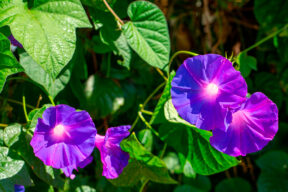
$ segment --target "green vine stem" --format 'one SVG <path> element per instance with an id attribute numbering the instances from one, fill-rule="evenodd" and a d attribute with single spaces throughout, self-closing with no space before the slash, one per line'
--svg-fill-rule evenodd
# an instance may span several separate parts
<path id="1" fill-rule="evenodd" d="M 138 113 L 138 115 L 145 125 L 150 129 L 151 129 L 152 132 L 158 137 L 159 137 L 159 133 L 155 130 L 154 130 L 150 124 L 150 122 L 149 124 L 143 116 L 140 110 Z"/>
<path id="2" fill-rule="evenodd" d="M 53 100 L 52 96 L 49 95 L 48 97 L 52 105 L 55 106 L 54 100 Z"/>
<path id="3" fill-rule="evenodd" d="M 0 97 L 1 100 L 6 100 L 11 103 L 17 104 L 22 106 L 24 104 L 22 102 L 15 100 L 7 98 Z M 26 107 L 31 109 L 35 109 L 35 107 L 31 105 L 27 104 L 26 103 Z"/>
<path id="4" fill-rule="evenodd" d="M 27 123 L 30 121 L 28 117 L 26 106 L 26 101 L 25 96 L 22 97 L 23 105 L 23 109 L 25 117 Z"/>
<path id="5" fill-rule="evenodd" d="M 158 68 L 156 68 L 156 70 L 165 81 L 169 80 L 167 78 L 162 71 Z"/>
<path id="6" fill-rule="evenodd" d="M 104 3 L 107 8 L 115 18 L 121 25 L 124 25 L 124 23 L 120 18 L 114 11 L 107 2 L 106 0 L 103 0 Z"/>
<path id="7" fill-rule="evenodd" d="M 154 90 L 147 98 L 144 102 L 144 103 L 139 105 L 140 109 L 139 110 L 140 113 L 142 111 L 147 104 L 160 89 L 166 85 L 166 82 L 161 83 L 157 88 L 154 89 Z M 134 122 L 133 121 L 130 131 L 131 133 L 132 131 L 135 127 L 138 122 L 140 117 L 139 118 L 139 113 L 138 113 L 137 117 Z"/>
<path id="8" fill-rule="evenodd" d="M 143 183 L 139 191 L 139 192 L 143 192 L 147 183 L 149 182 L 149 179 L 146 179 Z"/>
<path id="9" fill-rule="evenodd" d="M 197 56 L 198 54 L 193 52 L 187 51 L 185 51 L 181 50 L 183 51 L 178 51 L 173 54 L 169 62 L 168 67 L 169 70 L 168 71 L 170 72 L 171 65 L 176 56 L 180 55 L 181 54 L 186 54 L 194 56 Z M 169 72 L 168 75 L 168 79 L 170 75 L 170 74 Z"/>
<path id="10" fill-rule="evenodd" d="M 288 29 L 288 24 L 278 30 L 274 32 L 262 39 L 251 46 L 242 51 L 241 53 L 246 53 L 251 50 L 263 43 L 277 35 L 283 31 Z"/>
<path id="11" fill-rule="evenodd" d="M 150 115 L 152 116 L 153 114 L 153 112 L 142 109 L 141 108 L 141 112 L 145 114 Z"/>

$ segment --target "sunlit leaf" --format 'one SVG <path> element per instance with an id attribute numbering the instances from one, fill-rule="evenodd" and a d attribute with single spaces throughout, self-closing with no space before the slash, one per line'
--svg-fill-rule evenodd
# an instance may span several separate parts
<path id="1" fill-rule="evenodd" d="M 84 10 L 79 0 L 43 0 L 33 1 L 32 7 L 28 7 L 28 1 L 24 2 L 21 0 L 5 0 L 0 2 L 0 26 L 9 25 L 9 26 L 14 37 L 22 44 L 24 48 L 33 59 L 35 61 L 54 79 L 57 77 L 60 72 L 68 63 L 71 59 L 75 50 L 76 42 L 76 28 L 92 27 L 91 26 Z"/>
<path id="2" fill-rule="evenodd" d="M 128 42 L 131 47 L 141 58 L 154 67 L 157 67 L 161 69 L 166 69 L 169 59 L 170 51 L 170 42 L 167 23 L 164 15 L 160 9 L 155 5 L 149 2 L 145 1 L 135 1 L 129 5 L 128 10 L 128 15 L 131 20 L 122 26 L 122 30 Z"/>

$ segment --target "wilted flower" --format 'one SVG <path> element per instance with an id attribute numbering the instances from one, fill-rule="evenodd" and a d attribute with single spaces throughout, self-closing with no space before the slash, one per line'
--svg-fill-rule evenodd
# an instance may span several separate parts
<path id="1" fill-rule="evenodd" d="M 192 124 L 196 125 L 196 127 L 207 130 L 211 130 L 217 127 L 224 127 L 224 120 L 227 114 L 229 108 L 234 108 L 245 101 L 245 97 L 247 93 L 247 86 L 244 79 L 239 72 L 234 69 L 232 63 L 227 59 L 219 55 L 213 54 L 208 54 L 206 55 L 201 55 L 186 59 L 177 71 L 175 76 L 172 81 L 171 86 L 172 86 L 171 91 L 172 102 L 181 117 Z"/>
<path id="2" fill-rule="evenodd" d="M 248 153 L 252 153 L 261 150 L 267 143 L 273 139 L 278 130 L 278 110 L 276 104 L 266 97 L 263 93 L 259 92 L 252 94 L 250 98 L 237 109 L 233 110 L 229 113 L 227 121 L 229 125 L 224 128 L 220 129 L 213 129 L 213 135 L 210 139 L 211 145 L 220 151 L 232 156 L 237 156 L 241 155 L 244 156 Z"/>
<path id="3" fill-rule="evenodd" d="M 14 187 L 14 192 L 25 192 L 25 187 L 23 185 L 19 185 L 15 184 Z"/>
<path id="4" fill-rule="evenodd" d="M 95 145 L 95 138 L 97 131 L 93 122 L 89 114 L 85 111 L 77 111 L 71 107 L 63 104 L 47 108 L 42 115 L 43 119 L 39 118 L 31 141 L 31 145 L 36 156 L 43 161 L 45 165 L 52 166 L 53 168 L 62 169 L 65 175 L 72 179 L 76 176 L 72 174 L 73 169 L 77 169 L 77 167 L 83 167 L 92 161 L 91 153 L 93 152 Z"/>
<path id="5" fill-rule="evenodd" d="M 128 153 L 123 151 L 120 146 L 120 142 L 130 134 L 128 130 L 132 127 L 129 125 L 125 125 L 127 126 L 112 127 L 108 129 L 105 135 L 106 136 L 102 136 L 97 134 L 96 136 L 96 140 L 95 144 L 98 149 L 100 152 L 101 160 L 103 164 L 103 171 L 102 175 L 109 179 L 114 179 L 118 177 L 122 172 L 124 167 L 128 166 L 129 155 Z"/>

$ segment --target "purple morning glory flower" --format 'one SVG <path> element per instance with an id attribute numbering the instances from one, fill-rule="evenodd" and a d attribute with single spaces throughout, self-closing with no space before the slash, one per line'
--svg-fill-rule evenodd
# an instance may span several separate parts
<path id="1" fill-rule="evenodd" d="M 85 111 L 76 111 L 73 107 L 62 104 L 47 108 L 42 115 L 43 119 L 39 118 L 32 139 L 30 143 L 36 156 L 43 161 L 45 165 L 52 166 L 53 168 L 62 169 L 65 175 L 72 179 L 76 176 L 72 174 L 73 169 L 77 169 L 77 167 L 83 167 L 92 161 L 91 153 L 93 152 L 95 145 L 95 138 L 97 131 L 93 122 L 89 114 Z"/>
<path id="2" fill-rule="evenodd" d="M 130 124 L 125 126 L 121 126 L 108 128 L 107 132 L 106 132 L 105 136 L 102 136 L 97 134 L 96 136 L 96 140 L 95 144 L 98 149 L 100 152 L 101 159 L 103 166 L 103 171 L 102 175 L 106 177 L 108 179 L 114 179 L 118 177 L 122 172 L 124 167 L 128 166 L 129 155 L 128 153 L 123 151 L 120 146 L 120 142 L 130 134 L 129 129 L 131 128 Z"/>
<path id="3" fill-rule="evenodd" d="M 23 48 L 22 44 L 17 41 L 14 37 L 13 35 L 10 35 L 8 38 L 13 46 L 20 47 L 18 48 Z"/>
<path id="4" fill-rule="evenodd" d="M 224 120 L 227 114 L 228 108 L 233 108 L 245 101 L 245 97 L 247 93 L 247 86 L 244 79 L 239 72 L 234 69 L 232 63 L 227 59 L 219 55 L 213 54 L 207 54 L 205 55 L 201 55 L 186 59 L 177 71 L 175 76 L 172 81 L 171 86 L 172 86 L 171 91 L 172 102 L 181 117 L 185 120 L 199 128 L 206 130 L 212 130 L 217 127 L 223 127 L 225 123 Z"/>
<path id="5" fill-rule="evenodd" d="M 14 191 L 17 192 L 25 192 L 25 187 L 23 185 L 19 185 L 15 184 L 14 187 Z"/>
<path id="6" fill-rule="evenodd" d="M 278 130 L 278 110 L 276 104 L 269 99 L 262 93 L 258 92 L 252 94 L 250 98 L 238 108 L 229 113 L 228 121 L 230 121 L 229 125 L 222 129 L 215 129 L 212 131 L 213 135 L 210 139 L 210 142 L 213 147 L 222 152 L 232 156 L 237 156 L 241 155 L 244 156 L 248 153 L 252 153 L 261 150 L 267 143 L 273 139 Z"/>

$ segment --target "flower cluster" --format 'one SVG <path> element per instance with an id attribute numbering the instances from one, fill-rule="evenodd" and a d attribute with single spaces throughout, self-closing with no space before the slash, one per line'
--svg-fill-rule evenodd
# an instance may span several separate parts
<path id="1" fill-rule="evenodd" d="M 244 78 L 241 76 L 240 72 L 235 70 L 231 62 L 227 59 L 219 55 L 213 54 L 201 55 L 186 59 L 177 71 L 175 76 L 172 81 L 171 86 L 171 91 L 172 103 L 182 118 L 192 124 L 201 129 L 208 130 L 212 130 L 213 135 L 210 139 L 211 145 L 218 150 L 232 156 L 244 156 L 248 153 L 255 152 L 262 149 L 275 135 L 278 129 L 278 110 L 276 105 L 262 93 L 258 92 L 252 94 L 250 98 L 246 98 L 247 92 L 247 85 Z"/>
<path id="2" fill-rule="evenodd" d="M 54 168 L 61 169 L 67 177 L 74 179 L 75 177 L 73 170 L 79 168 L 77 167 L 83 168 L 87 165 L 92 162 L 93 158 L 91 155 L 96 145 L 100 152 L 103 165 L 103 175 L 109 178 L 117 178 L 127 164 L 129 159 L 129 155 L 121 150 L 120 146 L 120 142 L 129 135 L 129 130 L 130 126 L 122 126 L 108 129 L 105 137 L 97 134 L 96 128 L 88 112 L 84 111 L 78 111 L 70 106 L 62 105 L 53 106 L 45 110 L 41 118 L 39 118 L 32 139 L 30 143 L 36 156 L 46 165 L 51 166 Z M 122 157 L 119 160 L 118 157 Z"/>

